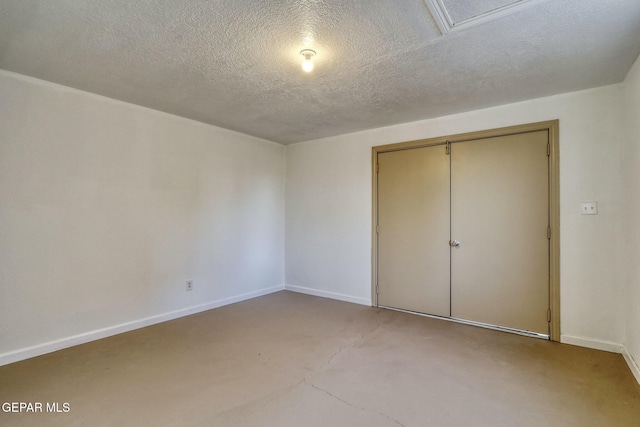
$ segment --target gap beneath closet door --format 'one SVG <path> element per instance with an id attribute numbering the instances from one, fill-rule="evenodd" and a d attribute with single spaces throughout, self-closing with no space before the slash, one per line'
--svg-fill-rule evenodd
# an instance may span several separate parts
<path id="1" fill-rule="evenodd" d="M 446 317 L 429 314 L 380 305 L 376 307 L 416 315 L 430 318 L 478 327 L 509 333 L 535 338 L 547 340 L 550 340 L 549 335 L 528 331 L 526 331 L 489 324 L 450 317 Z"/>

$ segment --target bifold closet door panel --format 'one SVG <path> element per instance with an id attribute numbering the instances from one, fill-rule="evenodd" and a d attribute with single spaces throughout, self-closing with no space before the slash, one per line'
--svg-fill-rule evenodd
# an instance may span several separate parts
<path id="1" fill-rule="evenodd" d="M 451 248 L 451 305 L 452 317 L 511 328 L 549 334 L 547 312 L 549 305 L 549 241 L 547 237 L 549 210 L 549 194 L 547 145 L 548 139 L 547 130 L 452 144 L 451 173 L 451 239 L 460 242 L 459 246 Z"/>
<path id="2" fill-rule="evenodd" d="M 450 316 L 449 235 L 450 220 L 449 209 L 449 161 L 445 146 L 433 146 L 378 154 L 378 305 L 443 316 Z"/>

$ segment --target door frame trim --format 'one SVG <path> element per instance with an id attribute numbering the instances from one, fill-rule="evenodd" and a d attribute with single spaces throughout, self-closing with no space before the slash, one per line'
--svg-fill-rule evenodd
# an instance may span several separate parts
<path id="1" fill-rule="evenodd" d="M 378 306 L 377 296 L 378 246 L 377 238 L 378 214 L 378 154 L 386 152 L 441 145 L 449 143 L 463 142 L 489 138 L 541 131 L 547 131 L 550 146 L 549 163 L 549 225 L 551 229 L 551 236 L 549 240 L 549 307 L 551 314 L 549 333 L 552 341 L 560 341 L 560 223 L 559 150 L 559 120 L 546 121 L 506 127 L 424 139 L 397 143 L 372 147 L 372 277 L 371 300 L 374 307 Z"/>

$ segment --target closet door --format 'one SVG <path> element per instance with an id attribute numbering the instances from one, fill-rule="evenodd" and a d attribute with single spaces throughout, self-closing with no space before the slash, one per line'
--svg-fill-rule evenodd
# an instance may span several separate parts
<path id="1" fill-rule="evenodd" d="M 549 220 L 549 194 L 547 145 L 548 135 L 547 130 L 452 144 L 451 155 L 451 240 L 459 242 L 459 246 L 451 246 L 451 317 L 544 334 L 549 334 L 547 315 L 549 305 L 549 241 L 547 235 Z"/>
<path id="2" fill-rule="evenodd" d="M 378 154 L 378 281 L 378 305 L 443 316 L 450 316 L 449 235 L 450 218 L 449 211 L 449 159 L 444 145 L 381 153 Z"/>

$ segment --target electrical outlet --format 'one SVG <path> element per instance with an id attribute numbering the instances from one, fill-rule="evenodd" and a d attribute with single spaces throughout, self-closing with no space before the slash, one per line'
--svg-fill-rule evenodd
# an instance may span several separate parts
<path id="1" fill-rule="evenodd" d="M 598 213 L 597 202 L 582 202 L 581 205 L 581 214 L 584 215 L 597 215 Z"/>
<path id="2" fill-rule="evenodd" d="M 191 291 L 193 288 L 193 282 L 192 280 L 188 280 L 187 282 L 186 280 L 186 291 Z"/>

